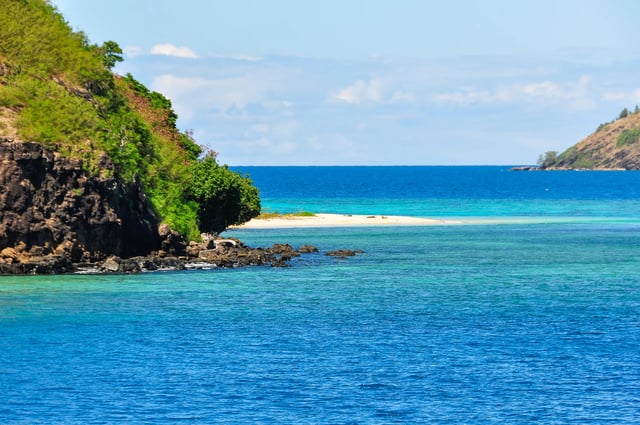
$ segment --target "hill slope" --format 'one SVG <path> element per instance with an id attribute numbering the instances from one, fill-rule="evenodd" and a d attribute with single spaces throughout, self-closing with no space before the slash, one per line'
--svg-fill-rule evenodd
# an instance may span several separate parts
<path id="1" fill-rule="evenodd" d="M 640 112 L 628 113 L 621 113 L 621 117 L 610 123 L 601 125 L 596 131 L 558 156 L 548 155 L 546 160 L 542 162 L 541 168 L 546 169 L 615 169 L 636 170 L 640 169 Z"/>
<path id="2" fill-rule="evenodd" d="M 84 33 L 73 31 L 60 13 L 46 0 L 1 0 L 0 15 L 0 137 L 5 143 L 25 141 L 36 142 L 59 157 L 76 161 L 89 178 L 106 180 L 113 179 L 124 185 L 140 186 L 146 203 L 157 219 L 189 239 L 198 239 L 200 232 L 218 232 L 230 225 L 246 221 L 259 213 L 260 203 L 257 190 L 247 177 L 236 174 L 216 162 L 215 152 L 202 157 L 202 150 L 189 135 L 176 128 L 177 117 L 169 100 L 159 93 L 150 90 L 129 75 L 122 77 L 110 71 L 122 58 L 122 51 L 115 42 L 109 41 L 99 45 L 91 44 Z M 108 162 L 114 166 L 103 167 Z"/>

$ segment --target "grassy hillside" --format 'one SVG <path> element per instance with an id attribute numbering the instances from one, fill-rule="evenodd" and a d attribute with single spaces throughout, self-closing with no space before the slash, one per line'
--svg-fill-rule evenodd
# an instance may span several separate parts
<path id="1" fill-rule="evenodd" d="M 548 152 L 540 161 L 542 168 L 549 169 L 621 169 L 636 170 L 640 169 L 640 113 L 637 109 L 631 113 L 625 108 L 620 114 L 618 118 L 611 122 L 602 124 L 598 127 L 596 131 L 575 145 L 558 155 L 553 152 Z"/>
<path id="2" fill-rule="evenodd" d="M 202 151 L 189 134 L 179 131 L 176 126 L 177 117 L 169 100 L 159 93 L 151 91 L 131 76 L 117 76 L 110 71 L 116 63 L 122 60 L 122 51 L 115 42 L 110 41 L 100 45 L 91 44 L 84 33 L 73 31 L 60 13 L 45 0 L 0 0 L 0 132 L 0 136 L 39 142 L 65 156 L 81 159 L 87 171 L 105 178 L 116 177 L 125 181 L 137 181 L 141 183 L 157 214 L 174 229 L 192 239 L 197 238 L 201 231 L 221 231 L 228 225 L 245 221 L 259 213 L 260 205 L 257 190 L 249 179 L 231 172 L 227 167 L 218 165 L 212 152 L 201 159 Z M 101 166 L 108 156 L 115 165 L 115 176 Z"/>

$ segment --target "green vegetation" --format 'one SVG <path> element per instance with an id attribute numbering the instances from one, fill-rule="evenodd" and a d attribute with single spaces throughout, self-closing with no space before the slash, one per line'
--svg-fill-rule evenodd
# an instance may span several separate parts
<path id="1" fill-rule="evenodd" d="M 636 114 L 640 112 L 640 108 L 637 104 L 632 112 L 628 109 L 626 107 L 622 109 L 618 116 L 611 121 L 599 124 L 599 125 L 596 130 L 596 133 L 606 128 L 607 128 L 608 125 L 613 123 L 620 119 L 623 119 L 629 116 L 629 115 Z"/>
<path id="2" fill-rule="evenodd" d="M 260 210 L 260 202 L 258 192 L 249 178 L 230 171 L 227 166 L 219 166 L 215 159 L 215 155 L 208 155 L 201 161 L 197 162 L 193 168 L 193 176 L 189 190 L 190 198 L 199 204 L 198 217 L 201 230 L 208 232 L 218 232 L 233 224 L 245 222 L 259 214 Z"/>
<path id="3" fill-rule="evenodd" d="M 595 132 L 600 132 L 600 131 L 605 129 L 612 123 L 608 122 L 610 123 L 600 123 Z"/>
<path id="4" fill-rule="evenodd" d="M 231 172 L 227 167 L 218 165 L 213 154 L 201 159 L 202 150 L 193 139 L 191 132 L 181 132 L 176 128 L 177 117 L 169 100 L 161 94 L 150 90 L 131 76 L 119 77 L 110 71 L 122 58 L 122 51 L 116 42 L 108 41 L 99 46 L 91 44 L 84 33 L 73 31 L 61 15 L 47 0 L 4 0 L 0 12 L 0 107 L 14 111 L 17 116 L 14 125 L 20 139 L 37 141 L 69 157 L 80 159 L 90 173 L 104 177 L 117 177 L 127 182 L 138 182 L 142 185 L 152 205 L 163 221 L 190 239 L 197 239 L 201 231 L 220 231 L 229 225 L 245 221 L 259 214 L 260 204 L 257 190 L 248 178 Z M 100 167 L 107 155 L 115 164 L 115 174 Z"/>
<path id="5" fill-rule="evenodd" d="M 314 212 L 303 211 L 291 213 L 280 213 L 276 211 L 274 212 L 263 212 L 256 218 L 263 219 L 283 218 L 294 217 L 315 217 L 316 215 Z"/>
<path id="6" fill-rule="evenodd" d="M 571 168 L 584 169 L 590 169 L 595 167 L 596 163 L 591 156 L 590 152 L 580 151 L 579 152 L 575 145 L 556 157 L 556 161 L 550 165 L 557 163 L 570 164 Z"/>
<path id="7" fill-rule="evenodd" d="M 623 131 L 619 136 L 617 140 L 617 147 L 622 147 L 634 144 L 640 142 L 640 128 L 636 128 L 632 129 L 628 129 Z"/>
<path id="8" fill-rule="evenodd" d="M 620 113 L 618 117 L 618 119 L 622 119 L 627 117 L 629 114 L 629 110 L 625 107 Z"/>
<path id="9" fill-rule="evenodd" d="M 547 167 L 553 164 L 556 160 L 558 155 L 558 151 L 548 151 L 538 157 L 537 165 L 543 168 Z"/>

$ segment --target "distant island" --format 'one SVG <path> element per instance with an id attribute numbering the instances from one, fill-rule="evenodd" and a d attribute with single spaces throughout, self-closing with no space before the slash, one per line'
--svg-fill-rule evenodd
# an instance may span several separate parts
<path id="1" fill-rule="evenodd" d="M 540 156 L 537 167 L 521 167 L 525 169 L 556 170 L 640 170 L 640 110 L 637 105 L 633 111 L 624 108 L 616 119 L 610 122 L 600 124 L 594 132 L 581 141 L 560 154 L 554 151 L 549 151 Z"/>

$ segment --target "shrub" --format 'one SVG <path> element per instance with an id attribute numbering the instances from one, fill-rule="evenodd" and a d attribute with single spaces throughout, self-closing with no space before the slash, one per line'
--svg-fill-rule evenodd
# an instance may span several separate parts
<path id="1" fill-rule="evenodd" d="M 622 119 L 627 117 L 629 114 L 629 112 L 627 108 L 625 107 L 620 113 L 618 117 L 618 119 Z"/>
<path id="2" fill-rule="evenodd" d="M 640 128 L 633 128 L 635 129 L 624 130 L 619 136 L 617 140 L 617 147 L 621 147 L 631 145 L 640 142 Z"/>
<path id="3" fill-rule="evenodd" d="M 537 162 L 538 166 L 542 167 L 543 168 L 551 166 L 556 160 L 558 156 L 558 152 L 556 151 L 548 151 L 543 154 L 542 156 L 542 153 L 539 157 Z"/>

